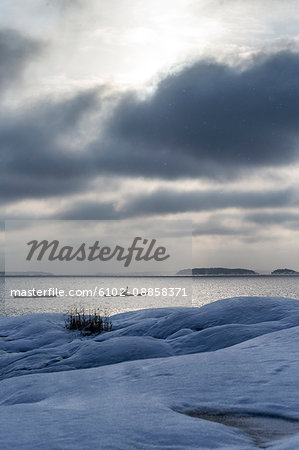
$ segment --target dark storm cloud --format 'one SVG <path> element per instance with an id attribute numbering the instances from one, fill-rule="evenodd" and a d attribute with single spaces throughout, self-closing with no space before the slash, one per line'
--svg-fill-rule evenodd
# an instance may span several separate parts
<path id="1" fill-rule="evenodd" d="M 71 194 L 79 191 L 81 192 L 88 188 L 88 184 L 86 180 L 79 179 L 76 177 L 70 177 L 63 179 L 63 177 L 54 180 L 54 177 L 39 176 L 37 175 L 32 178 L 30 175 L 22 174 L 11 177 L 1 177 L 0 184 L 0 205 L 6 205 L 19 200 L 30 199 L 44 199 L 55 196 Z"/>
<path id="2" fill-rule="evenodd" d="M 227 191 L 220 192 L 214 191 L 199 191 L 183 192 L 172 190 L 164 190 L 160 189 L 148 194 L 139 194 L 129 197 L 125 203 L 123 203 L 121 208 L 117 207 L 117 203 L 91 202 L 81 202 L 75 203 L 67 210 L 55 215 L 55 218 L 66 219 L 94 219 L 98 220 L 128 218 L 142 216 L 148 216 L 210 211 L 232 208 L 243 209 L 276 208 L 281 208 L 282 206 L 298 204 L 296 193 L 289 189 L 264 192 L 254 191 L 249 192 Z"/>
<path id="3" fill-rule="evenodd" d="M 0 29 L 0 88 L 1 88 L 15 81 L 21 77 L 27 63 L 34 57 L 38 55 L 44 46 L 42 43 L 25 36 L 14 30 L 10 29 Z"/>
<path id="4" fill-rule="evenodd" d="M 172 190 L 157 190 L 149 194 L 142 195 L 142 194 L 133 197 L 127 201 L 124 207 L 124 211 L 128 215 L 174 214 L 178 213 L 207 211 L 219 209 L 236 208 L 244 209 L 267 208 L 280 208 L 289 205 L 298 205 L 297 193 L 289 189 L 283 189 L 263 192 L 257 191 L 249 191 L 245 192 L 233 191 L 192 191 L 180 192 Z"/>
<path id="5" fill-rule="evenodd" d="M 252 59 L 251 64 L 242 70 L 212 61 L 199 61 L 163 79 L 152 96 L 144 100 L 133 94 L 128 95 L 120 101 L 106 126 L 106 139 L 94 145 L 94 151 L 98 152 L 97 159 L 103 170 L 116 173 L 168 178 L 233 175 L 235 170 L 284 165 L 298 158 L 299 116 L 299 54 L 291 51 L 281 51 L 275 54 L 258 56 Z"/>
<path id="6" fill-rule="evenodd" d="M 74 151 L 64 142 L 68 139 L 71 143 L 73 138 L 72 133 L 76 134 L 82 120 L 96 109 L 98 111 L 100 107 L 96 89 L 77 93 L 72 96 L 59 101 L 49 101 L 32 105 L 27 109 L 21 110 L 19 114 L 7 115 L 0 124 L 0 202 L 4 203 L 25 198 L 39 198 L 65 194 L 85 190 L 95 174 L 95 168 L 90 158 L 80 149 Z"/>
<path id="7" fill-rule="evenodd" d="M 56 101 L 49 101 L 49 97 L 37 103 L 3 115 L 0 126 L 0 202 L 4 203 L 31 198 L 42 198 L 86 191 L 96 176 L 128 176 L 150 178 L 213 177 L 235 176 L 241 170 L 253 168 L 284 165 L 294 160 L 297 155 L 297 140 L 299 132 L 299 54 L 285 51 L 272 55 L 256 57 L 246 69 L 240 70 L 217 62 L 200 61 L 163 79 L 152 96 L 143 101 L 132 94 L 124 96 L 113 95 L 115 105 L 99 124 L 101 131 L 91 144 L 82 143 L 79 150 L 73 151 L 69 144 L 78 138 L 84 120 L 93 114 L 97 114 L 102 104 L 102 88 L 80 92 Z M 276 191 L 272 193 L 236 193 L 226 194 L 182 193 L 161 191 L 148 195 L 142 195 L 127 202 L 125 214 L 159 214 L 233 207 L 247 208 L 282 206 L 291 199 L 289 191 Z M 13 64 L 14 56 L 8 56 L 8 67 L 14 67 L 15 76 L 22 71 L 25 60 L 33 50 L 25 40 L 30 50 L 21 53 L 21 63 Z M 9 75 L 8 69 L 1 75 L 4 81 Z M 115 213 L 106 211 L 107 215 Z"/>
<path id="8" fill-rule="evenodd" d="M 77 151 L 71 151 L 72 144 L 80 135 L 79 131 L 83 120 L 94 112 L 98 112 L 100 108 L 99 96 L 103 88 L 98 88 L 75 93 L 57 100 L 46 97 L 33 104 L 29 103 L 20 106 L 16 109 L 2 108 L 0 124 L 0 204 L 5 204 L 18 200 L 33 198 L 43 198 L 71 193 L 85 190 L 94 176 L 96 169 L 91 155 L 84 153 L 84 146 Z M 0 88 L 4 89 L 21 78 L 26 67 L 44 48 L 44 44 L 27 37 L 14 30 L 2 30 L 0 32 Z"/>

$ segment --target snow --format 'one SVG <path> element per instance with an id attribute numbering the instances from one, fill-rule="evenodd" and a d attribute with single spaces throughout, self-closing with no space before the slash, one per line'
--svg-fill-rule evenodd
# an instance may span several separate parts
<path id="1" fill-rule="evenodd" d="M 299 300 L 281 298 L 244 297 L 220 300 L 200 308 L 172 308 L 141 310 L 112 316 L 113 332 L 84 337 L 78 332 L 64 329 L 64 316 L 57 314 L 45 314 L 15 317 L 0 317 L 0 431 L 1 449 L 83 449 L 88 448 L 111 449 L 255 449 L 265 445 L 272 449 L 299 449 Z"/>

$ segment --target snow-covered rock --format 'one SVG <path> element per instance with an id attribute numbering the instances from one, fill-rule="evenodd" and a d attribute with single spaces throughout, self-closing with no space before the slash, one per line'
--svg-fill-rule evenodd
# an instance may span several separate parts
<path id="1" fill-rule="evenodd" d="M 13 317 L 0 317 L 0 424 L 1 449 L 89 449 L 251 449 L 267 443 L 271 449 L 299 449 L 299 300 L 276 298 L 243 297 L 223 300 L 198 308 L 170 308 L 136 311 L 112 316 L 113 332 L 85 337 L 79 333 L 65 329 L 63 316 L 50 314 Z"/>

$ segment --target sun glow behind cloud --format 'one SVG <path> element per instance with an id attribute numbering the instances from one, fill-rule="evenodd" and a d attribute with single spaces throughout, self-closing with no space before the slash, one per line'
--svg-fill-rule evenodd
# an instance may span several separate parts
<path id="1" fill-rule="evenodd" d="M 204 13 L 194 14 L 193 3 L 198 8 L 206 7 L 206 1 L 195 2 L 176 0 L 152 0 L 138 1 L 113 0 L 108 3 L 100 1 L 90 3 L 86 6 L 69 11 L 67 22 L 61 11 L 47 4 L 47 15 L 39 2 L 29 1 L 26 13 L 26 23 L 30 24 L 30 34 L 34 37 L 41 38 L 50 45 L 42 65 L 36 66 L 30 71 L 30 79 L 38 84 L 41 90 L 48 84 L 53 88 L 53 81 L 72 84 L 79 80 L 85 84 L 95 85 L 103 82 L 134 87 L 143 85 L 153 79 L 157 74 L 185 61 L 199 56 L 207 46 L 220 44 L 226 31 L 219 17 L 210 17 Z M 21 27 L 19 19 L 23 7 L 20 1 L 16 0 L 14 7 L 14 15 L 7 14 L 7 27 L 17 23 Z M 10 11 L 9 4 L 4 2 L 5 8 Z"/>

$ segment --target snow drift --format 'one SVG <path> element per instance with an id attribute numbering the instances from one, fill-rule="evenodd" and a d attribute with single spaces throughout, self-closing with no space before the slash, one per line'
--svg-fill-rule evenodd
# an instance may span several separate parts
<path id="1" fill-rule="evenodd" d="M 113 332 L 86 337 L 77 332 L 65 330 L 63 315 L 48 314 L 0 318 L 0 391 L 1 449 L 8 450 L 21 447 L 25 449 L 74 449 L 91 448 L 116 449 L 247 449 L 255 448 L 292 449 L 299 447 L 299 300 L 276 298 L 244 297 L 223 300 L 198 308 L 170 308 L 136 311 L 112 316 Z"/>

